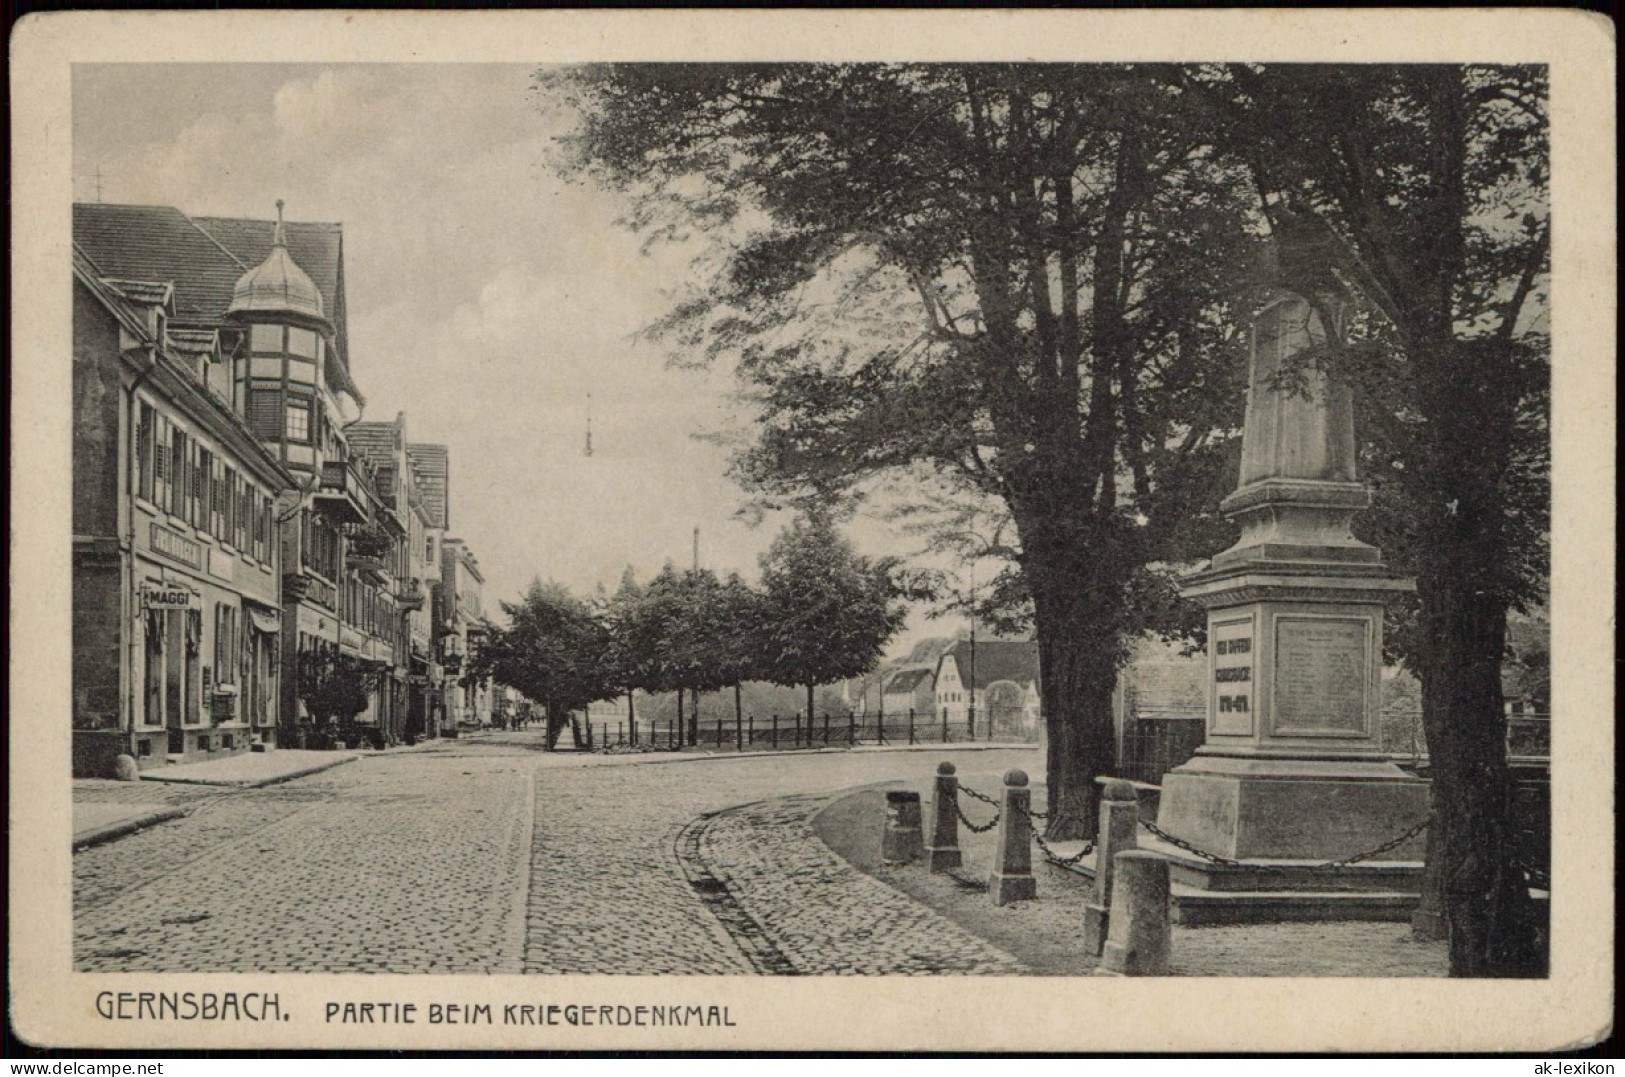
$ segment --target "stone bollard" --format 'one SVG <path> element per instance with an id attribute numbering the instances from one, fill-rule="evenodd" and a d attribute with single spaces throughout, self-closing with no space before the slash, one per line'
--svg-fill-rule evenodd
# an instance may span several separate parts
<path id="1" fill-rule="evenodd" d="M 938 765 L 935 781 L 933 801 L 933 823 L 931 837 L 926 846 L 929 870 L 935 874 L 961 867 L 962 859 L 958 841 L 958 815 L 957 802 L 958 784 L 955 767 L 950 761 Z"/>
<path id="2" fill-rule="evenodd" d="M 1115 860 L 1115 880 L 1110 919 L 1110 931 L 1096 975 L 1155 976 L 1168 975 L 1171 932 L 1171 903 L 1168 861 L 1153 851 L 1130 850 L 1118 854 Z"/>
<path id="3" fill-rule="evenodd" d="M 1104 784 L 1099 812 L 1099 824 L 1095 855 L 1096 870 L 1092 899 L 1084 908 L 1084 941 L 1087 952 L 1094 956 L 1100 955 L 1107 940 L 1116 854 L 1137 847 L 1138 799 L 1134 786 L 1120 779 L 1107 779 Z"/>
<path id="4" fill-rule="evenodd" d="M 923 856 L 923 836 L 921 826 L 920 794 L 912 791 L 887 791 L 886 796 L 886 816 L 882 848 L 882 860 L 889 864 L 907 864 Z"/>
<path id="5" fill-rule="evenodd" d="M 130 782 L 141 780 L 137 761 L 134 757 L 127 754 L 121 754 L 116 757 L 114 765 L 114 776 L 115 780 Z"/>
<path id="6" fill-rule="evenodd" d="M 1018 901 L 1036 899 L 1036 882 L 1031 872 L 1031 831 L 1028 816 L 1031 795 L 1026 773 L 1019 769 L 1010 769 L 1005 775 L 994 868 L 989 880 L 988 891 L 994 903 L 1001 906 Z"/>

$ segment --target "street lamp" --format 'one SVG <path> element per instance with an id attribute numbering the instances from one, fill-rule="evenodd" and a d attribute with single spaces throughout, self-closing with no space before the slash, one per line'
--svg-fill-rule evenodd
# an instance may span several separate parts
<path id="1" fill-rule="evenodd" d="M 969 739 L 974 740 L 976 725 L 976 693 L 977 689 L 976 670 L 976 590 L 975 563 L 973 559 L 970 566 L 971 592 L 970 621 L 970 648 L 969 652 L 970 678 L 970 696 L 967 731 Z"/>

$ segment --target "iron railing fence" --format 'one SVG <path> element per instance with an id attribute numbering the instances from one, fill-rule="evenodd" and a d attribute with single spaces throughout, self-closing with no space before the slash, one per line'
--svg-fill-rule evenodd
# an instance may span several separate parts
<path id="1" fill-rule="evenodd" d="M 900 713 L 825 712 L 815 714 L 809 722 L 806 714 L 741 715 L 737 718 L 702 718 L 695 722 L 686 718 L 680 730 L 675 719 L 592 723 L 590 734 L 592 748 L 619 749 L 638 746 L 651 750 L 676 750 L 685 746 L 720 751 L 791 751 L 825 747 L 898 746 L 925 744 L 996 743 L 1035 743 L 1037 726 L 1018 735 L 1002 722 L 990 735 L 983 716 L 952 717 L 912 711 Z"/>

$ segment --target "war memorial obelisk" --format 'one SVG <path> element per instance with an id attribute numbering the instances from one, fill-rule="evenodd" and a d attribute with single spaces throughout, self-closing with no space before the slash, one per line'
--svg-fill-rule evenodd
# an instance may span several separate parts
<path id="1" fill-rule="evenodd" d="M 1353 537 L 1350 522 L 1371 503 L 1370 490 L 1357 478 L 1352 393 L 1312 358 L 1340 328 L 1343 307 L 1333 290 L 1273 286 L 1265 292 L 1253 321 L 1249 384 L 1238 487 L 1220 506 L 1241 528 L 1240 540 L 1183 583 L 1183 593 L 1207 611 L 1209 675 L 1206 739 L 1192 760 L 1164 776 L 1158 821 L 1162 830 L 1202 850 L 1242 864 L 1221 865 L 1163 843 L 1177 883 L 1200 890 L 1272 892 L 1366 890 L 1415 891 L 1424 841 L 1420 834 L 1381 856 L 1345 869 L 1312 869 L 1311 865 L 1366 852 L 1405 832 L 1429 814 L 1427 784 L 1399 769 L 1378 748 L 1384 604 L 1414 585 L 1384 566 L 1379 550 Z M 1337 915 L 1340 903 L 1350 915 L 1403 918 L 1412 902 L 1393 892 L 1391 902 L 1292 902 L 1300 916 Z"/>

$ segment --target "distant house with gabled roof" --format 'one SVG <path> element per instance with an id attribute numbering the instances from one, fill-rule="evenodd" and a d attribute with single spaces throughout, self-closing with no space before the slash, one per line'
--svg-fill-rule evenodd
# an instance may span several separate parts
<path id="1" fill-rule="evenodd" d="M 1036 736 L 1041 713 L 1039 653 L 1036 641 L 982 640 L 957 640 L 940 655 L 935 668 L 934 697 L 937 719 L 946 721 L 949 727 L 981 738 L 990 731 L 997 736 L 1027 737 Z"/>
<path id="2" fill-rule="evenodd" d="M 901 715 L 911 711 L 923 717 L 935 715 L 934 694 L 935 670 L 928 666 L 904 667 L 891 672 L 884 683 L 881 703 L 883 712 L 888 715 Z"/>

